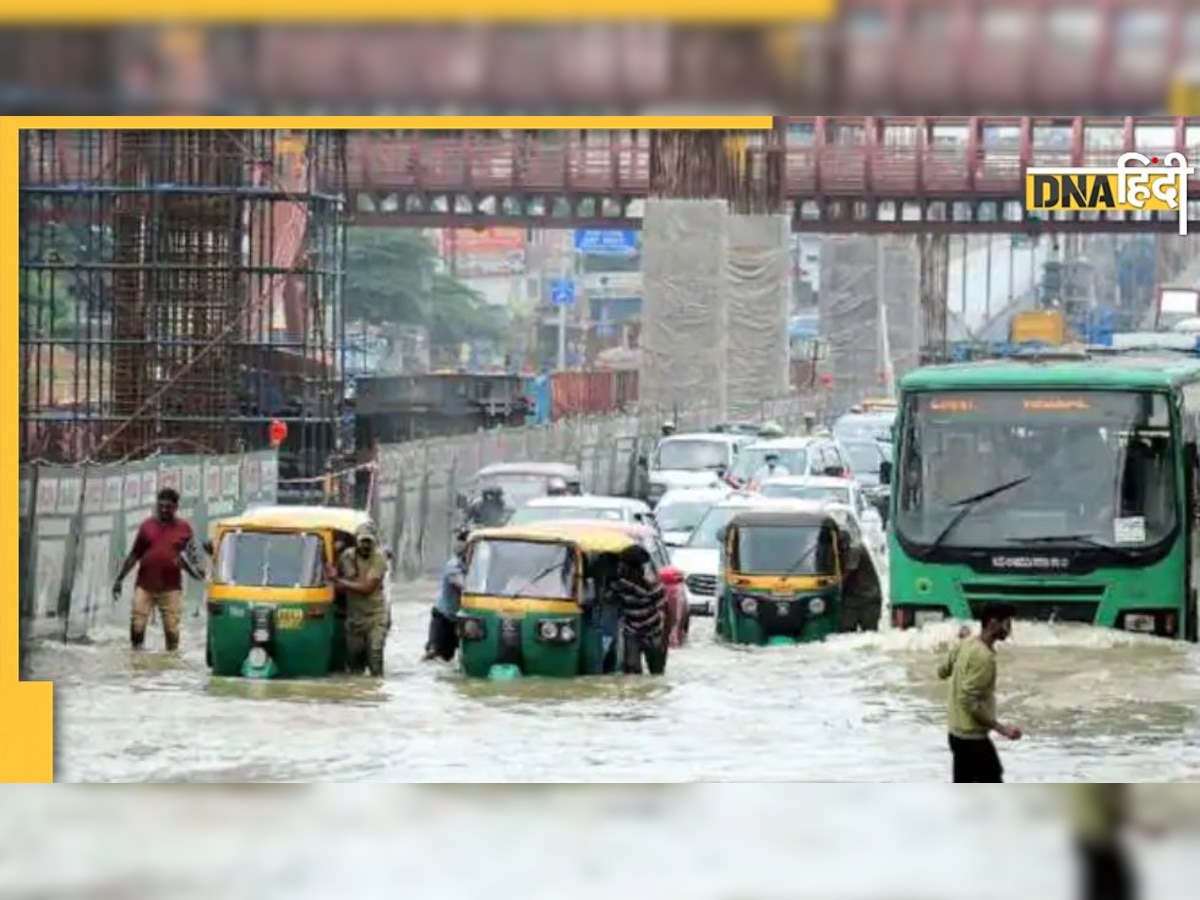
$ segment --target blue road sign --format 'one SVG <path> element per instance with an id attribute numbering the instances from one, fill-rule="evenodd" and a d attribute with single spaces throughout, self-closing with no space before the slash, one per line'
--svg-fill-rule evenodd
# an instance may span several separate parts
<path id="1" fill-rule="evenodd" d="M 550 298 L 552 305 L 559 306 L 572 306 L 575 301 L 575 284 L 572 280 L 559 278 L 551 281 L 550 286 Z"/>
<path id="2" fill-rule="evenodd" d="M 590 255 L 609 256 L 635 256 L 638 251 L 638 232 L 630 230 L 584 229 L 574 231 L 574 247 L 577 252 Z"/>

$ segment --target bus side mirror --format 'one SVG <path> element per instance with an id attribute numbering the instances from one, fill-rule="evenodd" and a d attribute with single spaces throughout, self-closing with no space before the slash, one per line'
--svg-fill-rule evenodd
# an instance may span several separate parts
<path id="1" fill-rule="evenodd" d="M 637 464 L 642 467 L 648 467 L 648 457 L 644 454 L 639 454 L 637 457 Z"/>
<path id="2" fill-rule="evenodd" d="M 879 473 L 880 484 L 890 484 L 892 479 L 893 465 L 890 460 L 884 460 L 880 462 Z"/>
<path id="3" fill-rule="evenodd" d="M 456 495 L 455 500 L 456 508 L 461 511 L 466 509 L 468 505 L 467 499 L 465 494 L 459 491 Z"/>

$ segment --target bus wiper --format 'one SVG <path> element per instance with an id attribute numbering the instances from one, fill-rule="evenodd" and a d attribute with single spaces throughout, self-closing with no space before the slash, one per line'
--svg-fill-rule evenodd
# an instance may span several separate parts
<path id="1" fill-rule="evenodd" d="M 1059 535 L 1046 535 L 1027 537 L 1007 538 L 1008 542 L 1019 544 L 1052 544 L 1062 542 L 1075 542 L 1107 551 L 1114 552 L 1127 557 L 1136 557 L 1140 554 L 1134 549 L 1106 543 L 1098 540 L 1094 534 L 1063 534 Z"/>
<path id="2" fill-rule="evenodd" d="M 925 550 L 923 554 L 927 556 L 937 550 L 949 535 L 980 503 L 1029 481 L 1033 474 L 1011 480 L 950 504 L 950 508 L 959 508 L 956 513 Z"/>

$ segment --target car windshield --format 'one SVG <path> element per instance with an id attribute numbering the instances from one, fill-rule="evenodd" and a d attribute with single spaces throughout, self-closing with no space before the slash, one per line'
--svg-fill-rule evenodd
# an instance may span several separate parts
<path id="1" fill-rule="evenodd" d="M 690 549 L 717 549 L 722 545 L 718 533 L 722 528 L 726 527 L 736 513 L 745 507 L 729 507 L 713 506 L 703 517 L 691 534 L 685 546 Z"/>
<path id="2" fill-rule="evenodd" d="M 940 545 L 977 548 L 1014 547 L 1024 539 L 1054 545 L 1054 536 L 1062 534 L 1061 544 L 1100 543 L 1134 548 L 1159 542 L 1175 529 L 1178 516 L 1170 417 L 1167 395 L 1126 391 L 1087 391 L 1009 390 L 918 394 L 907 397 L 900 437 L 897 529 L 910 542 L 926 546 L 941 537 Z M 977 502 L 963 503 L 988 492 L 996 493 Z"/>
<path id="3" fill-rule="evenodd" d="M 835 557 L 831 530 L 816 526 L 780 525 L 751 525 L 738 528 L 732 559 L 734 572 L 746 575 L 823 575 L 835 572 Z"/>
<path id="4" fill-rule="evenodd" d="M 714 501 L 699 501 L 687 499 L 674 501 L 665 504 L 660 503 L 655 512 L 655 518 L 660 529 L 664 532 L 690 532 L 694 529 L 708 511 L 712 508 Z"/>
<path id="5" fill-rule="evenodd" d="M 215 580 L 219 583 L 261 587 L 304 588 L 319 586 L 324 580 L 323 542 L 319 535 L 299 533 L 235 532 L 226 535 L 220 542 L 215 569 Z"/>
<path id="6" fill-rule="evenodd" d="M 575 555 L 570 546 L 556 543 L 515 540 L 480 540 L 473 545 L 463 590 L 470 594 L 538 599 L 572 599 L 574 594 Z"/>
<path id="7" fill-rule="evenodd" d="M 657 447 L 655 469 L 690 471 L 712 470 L 729 464 L 730 456 L 730 446 L 727 442 L 700 438 L 664 439 Z"/>
<path id="8" fill-rule="evenodd" d="M 783 449 L 751 446 L 742 450 L 731 472 L 732 475 L 742 481 L 750 480 L 766 467 L 768 454 L 777 456 L 777 466 L 783 468 L 787 474 L 799 475 L 807 472 L 807 451 L 802 448 Z"/>
<path id="9" fill-rule="evenodd" d="M 891 413 L 877 413 L 875 414 L 850 414 L 838 420 L 834 425 L 832 430 L 835 437 L 844 442 L 856 439 L 869 439 L 881 441 L 890 441 L 895 415 Z"/>
<path id="10" fill-rule="evenodd" d="M 518 509 L 533 499 L 546 495 L 549 477 L 542 474 L 502 474 L 504 475 L 488 476 L 482 480 L 480 490 L 486 487 L 498 487 L 503 491 L 505 505 L 511 509 Z"/>
<path id="11" fill-rule="evenodd" d="M 881 461 L 884 459 L 880 444 L 874 440 L 860 441 L 845 441 L 843 445 L 850 459 L 851 467 L 856 474 L 878 474 Z"/>
<path id="12" fill-rule="evenodd" d="M 624 517 L 621 509 L 613 507 L 561 506 L 544 506 L 534 505 L 524 507 L 513 513 L 507 524 L 512 525 L 527 524 L 546 521 L 587 520 L 623 521 Z"/>
<path id="13" fill-rule="evenodd" d="M 839 486 L 825 486 L 772 482 L 767 482 L 760 488 L 760 492 L 764 497 L 809 500 L 825 502 L 834 502 L 851 505 L 850 488 Z"/>

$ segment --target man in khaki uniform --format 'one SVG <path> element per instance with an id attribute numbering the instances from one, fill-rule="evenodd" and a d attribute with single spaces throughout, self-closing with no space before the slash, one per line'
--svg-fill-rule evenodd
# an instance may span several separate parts
<path id="1" fill-rule="evenodd" d="M 1009 604 L 988 604 L 981 613 L 982 627 L 979 637 L 967 637 L 950 651 L 938 670 L 939 678 L 950 681 L 947 709 L 949 743 L 953 758 L 953 782 L 958 783 L 1003 783 L 1003 767 L 989 734 L 994 731 L 1011 740 L 1019 740 L 1023 734 L 1019 728 L 999 723 L 997 718 L 995 694 L 997 675 L 994 645 L 1010 636 L 1015 611 Z"/>
<path id="2" fill-rule="evenodd" d="M 355 546 L 346 549 L 339 558 L 336 570 L 329 573 L 330 581 L 337 587 L 345 591 L 347 596 L 346 639 L 346 666 L 351 674 L 358 675 L 368 668 L 372 677 L 382 677 L 384 649 L 390 625 L 390 607 L 384 591 L 384 583 L 388 565 L 385 555 L 378 549 L 376 533 L 371 525 L 363 525 L 355 532 Z"/>

